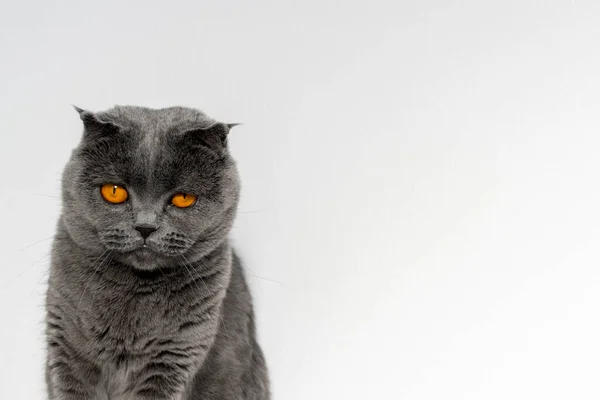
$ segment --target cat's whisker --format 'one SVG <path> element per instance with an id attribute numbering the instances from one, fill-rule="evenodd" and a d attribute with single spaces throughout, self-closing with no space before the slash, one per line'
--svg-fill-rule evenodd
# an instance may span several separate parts
<path id="1" fill-rule="evenodd" d="M 224 320 L 219 310 L 217 310 L 217 313 L 222 324 L 227 338 L 231 346 L 232 343 Z M 184 264 L 183 264 L 190 275 L 191 278 L 194 282 L 199 291 L 200 290 L 201 290 L 197 285 L 193 275 L 186 265 L 188 262 L 186 257 L 182 254 L 181 256 L 184 260 Z M 197 276 L 204 286 L 206 290 L 206 293 L 210 293 L 208 287 L 201 276 L 197 274 L 196 278 Z M 190 268 L 194 269 L 193 268 L 192 264 L 189 264 Z"/>
<path id="2" fill-rule="evenodd" d="M 36 291 L 42 283 L 42 279 L 43 279 L 49 275 L 49 270 L 46 270 L 42 275 L 41 277 L 31 291 L 28 296 L 28 298 Z"/>
<path id="3" fill-rule="evenodd" d="M 104 257 L 101 262 L 97 265 L 94 271 L 94 272 L 87 281 L 85 285 L 79 300 L 77 308 L 76 313 L 78 313 L 82 300 L 89 284 L 91 282 L 99 268 L 100 268 L 107 257 Z M 108 255 L 110 255 L 112 251 L 113 250 L 104 250 L 102 254 L 93 262 L 87 267 L 89 268 L 93 268 L 93 264 L 97 263 L 108 251 Z"/>
<path id="4" fill-rule="evenodd" d="M 282 286 L 286 286 L 287 285 L 283 282 L 268 278 L 257 275 L 254 274 L 249 271 L 248 274 L 249 275 L 255 278 L 260 279 L 273 283 L 278 284 Z"/>
<path id="5" fill-rule="evenodd" d="M 244 267 L 247 271 L 248 275 L 253 278 L 254 278 L 258 286 L 258 289 L 262 292 L 263 292 L 261 282 L 262 281 L 258 280 L 258 276 L 255 274 L 253 272 L 248 266 L 244 265 Z"/>
<path id="6" fill-rule="evenodd" d="M 35 195 L 45 197 L 52 198 L 56 199 L 61 200 L 61 198 L 60 196 L 44 194 L 42 193 L 32 193 Z"/>
<path id="7" fill-rule="evenodd" d="M 3 290 L 7 288 L 13 283 L 24 275 L 34 267 L 43 261 L 51 256 L 51 252 L 47 252 L 45 255 L 36 261 L 32 263 L 23 270 L 18 274 L 11 280 L 1 287 L 0 286 L 0 290 Z"/>
<path id="8" fill-rule="evenodd" d="M 263 212 L 267 211 L 267 209 L 256 209 L 258 210 L 241 211 L 237 211 L 237 214 L 247 214 Z"/>
<path id="9" fill-rule="evenodd" d="M 54 236 L 50 236 L 39 240 L 31 244 L 26 246 L 19 250 L 20 251 L 22 252 L 23 251 L 34 246 L 47 240 L 53 239 Z"/>
<path id="10" fill-rule="evenodd" d="M 112 261 L 112 256 L 113 252 L 114 251 L 110 250 L 108 255 L 107 256 L 108 260 L 107 264 L 110 264 Z M 92 295 L 91 303 L 93 305 L 96 293 L 95 291 Z M 99 267 L 97 267 L 94 273 L 95 276 L 95 274 L 105 261 L 106 260 L 103 260 Z M 93 279 L 93 274 L 92 277 Z"/>
<path id="11" fill-rule="evenodd" d="M 160 265 L 157 265 L 157 268 L 163 277 L 165 274 L 165 272 L 163 268 L 162 269 Z"/>

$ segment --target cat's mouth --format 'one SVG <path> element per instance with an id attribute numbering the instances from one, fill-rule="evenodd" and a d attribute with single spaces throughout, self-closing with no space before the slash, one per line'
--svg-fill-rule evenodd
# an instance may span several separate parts
<path id="1" fill-rule="evenodd" d="M 138 249 L 133 251 L 140 257 L 147 258 L 148 258 L 154 255 L 155 256 L 157 255 L 152 249 L 147 246 L 149 245 L 144 244 Z"/>
<path id="2" fill-rule="evenodd" d="M 121 256 L 124 262 L 132 266 L 137 269 L 148 270 L 152 270 L 161 267 L 167 267 L 172 264 L 174 259 L 186 250 L 182 248 L 173 248 L 157 243 L 148 242 L 138 245 L 134 248 L 124 252 L 121 252 Z"/>
<path id="3" fill-rule="evenodd" d="M 137 269 L 148 270 L 152 270 L 156 268 L 160 265 L 164 263 L 165 255 L 152 249 L 152 248 L 146 245 L 142 245 L 136 249 L 123 253 L 122 252 L 122 256 L 125 262 L 130 265 Z"/>

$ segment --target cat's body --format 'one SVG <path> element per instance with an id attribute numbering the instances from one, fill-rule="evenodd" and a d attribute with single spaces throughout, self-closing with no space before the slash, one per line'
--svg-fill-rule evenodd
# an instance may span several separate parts
<path id="1" fill-rule="evenodd" d="M 154 110 L 120 106 L 100 115 L 80 110 L 85 126 L 84 138 L 66 167 L 63 182 L 63 211 L 55 238 L 47 299 L 47 325 L 48 357 L 46 373 L 49 399 L 131 400 L 144 399 L 197 400 L 202 399 L 269 399 L 267 371 L 262 353 L 256 341 L 252 305 L 240 262 L 230 247 L 227 238 L 237 205 L 239 186 L 235 166 L 226 149 L 227 125 L 217 124 L 198 111 L 180 108 Z M 129 200 L 112 205 L 100 197 L 100 186 L 106 182 L 127 187 Z M 172 195 L 184 191 L 197 195 L 196 203 L 188 208 L 178 209 L 168 202 Z"/>

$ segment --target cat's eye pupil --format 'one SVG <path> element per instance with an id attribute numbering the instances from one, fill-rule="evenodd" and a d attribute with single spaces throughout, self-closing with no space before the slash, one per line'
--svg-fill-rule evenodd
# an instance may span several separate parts
<path id="1" fill-rule="evenodd" d="M 127 190 L 123 187 L 118 185 L 110 184 L 106 184 L 102 186 L 100 191 L 103 198 L 110 203 L 115 204 L 119 204 L 124 202 L 128 199 L 128 194 Z"/>
<path id="2" fill-rule="evenodd" d="M 172 204 L 180 208 L 185 208 L 189 207 L 195 203 L 197 198 L 197 196 L 193 194 L 180 192 L 182 193 L 176 193 L 171 199 L 171 204 Z"/>

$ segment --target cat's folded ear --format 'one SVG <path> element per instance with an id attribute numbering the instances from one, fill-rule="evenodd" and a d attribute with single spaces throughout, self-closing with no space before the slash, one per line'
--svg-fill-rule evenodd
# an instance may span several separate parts
<path id="1" fill-rule="evenodd" d="M 218 122 L 206 127 L 192 129 L 185 132 L 184 135 L 189 143 L 205 147 L 217 152 L 217 153 L 221 153 L 225 151 L 227 147 L 227 138 L 230 131 L 234 126 L 241 125 L 238 123 L 222 123 Z"/>
<path id="2" fill-rule="evenodd" d="M 120 127 L 112 122 L 103 120 L 94 113 L 90 111 L 85 110 L 73 105 L 73 107 L 78 113 L 83 123 L 84 127 L 84 137 L 94 138 L 100 136 L 112 134 L 118 132 L 120 129 Z"/>

